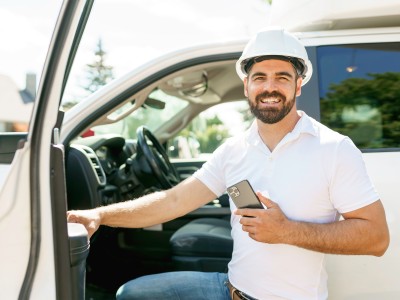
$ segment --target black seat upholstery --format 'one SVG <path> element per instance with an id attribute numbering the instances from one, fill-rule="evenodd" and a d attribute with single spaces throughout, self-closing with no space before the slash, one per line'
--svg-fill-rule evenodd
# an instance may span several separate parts
<path id="1" fill-rule="evenodd" d="M 231 257 L 233 248 L 233 241 L 231 235 L 231 226 L 229 220 L 212 218 L 201 218 L 192 221 L 182 227 L 174 233 L 170 240 L 174 262 L 177 270 L 213 271 L 222 272 L 226 272 L 228 263 Z"/>

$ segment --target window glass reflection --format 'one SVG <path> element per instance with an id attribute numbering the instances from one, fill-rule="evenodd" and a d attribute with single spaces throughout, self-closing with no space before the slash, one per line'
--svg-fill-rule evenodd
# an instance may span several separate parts
<path id="1" fill-rule="evenodd" d="M 318 59 L 318 69 L 321 106 L 321 121 L 329 127 L 350 137 L 360 149 L 395 148 L 400 147 L 400 43 L 387 43 L 382 44 L 331 46 L 319 47 L 317 51 Z"/>

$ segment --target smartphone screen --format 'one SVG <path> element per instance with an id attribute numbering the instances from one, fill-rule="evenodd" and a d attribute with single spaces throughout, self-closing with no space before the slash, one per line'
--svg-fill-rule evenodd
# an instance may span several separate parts
<path id="1" fill-rule="evenodd" d="M 243 180 L 229 187 L 228 186 L 227 192 L 236 206 L 239 208 L 264 208 L 264 207 L 259 200 L 251 186 L 248 180 Z"/>

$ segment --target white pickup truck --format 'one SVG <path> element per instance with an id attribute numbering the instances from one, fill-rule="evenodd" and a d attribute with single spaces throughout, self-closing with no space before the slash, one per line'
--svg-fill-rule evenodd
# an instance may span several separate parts
<path id="1" fill-rule="evenodd" d="M 61 109 L 73 60 L 81 55 L 79 43 L 85 43 L 85 24 L 91 25 L 90 9 L 103 3 L 79 0 L 63 2 L 41 79 L 28 133 L 0 132 L 0 299 L 113 299 L 116 289 L 127 280 L 146 274 L 176 270 L 225 271 L 232 245 L 229 240 L 212 255 L 202 253 L 201 244 L 192 256 L 176 252 L 170 237 L 185 224 L 199 218 L 226 219 L 230 214 L 226 197 L 222 196 L 211 203 L 176 220 L 145 229 L 102 228 L 88 241 L 84 227 L 66 222 L 66 210 L 96 207 L 134 198 L 149 192 L 170 187 L 191 174 L 203 164 L 212 148 L 237 129 L 236 124 L 248 122 L 242 84 L 235 71 L 235 63 L 247 41 L 216 44 L 183 49 L 151 61 L 116 79 L 63 113 Z M 349 299 L 400 299 L 400 5 L 400 1 L 290 1 L 276 0 L 272 6 L 271 23 L 285 25 L 296 33 L 306 46 L 314 68 L 313 78 L 303 89 L 297 105 L 311 116 L 332 128 L 351 137 L 363 153 L 367 167 L 385 206 L 392 241 L 384 257 L 329 255 L 327 262 L 330 300 Z M 117 2 L 109 12 L 117 14 Z M 110 20 L 103 16 L 102 25 Z"/>
<path id="2" fill-rule="evenodd" d="M 326 125 L 351 137 L 362 152 L 369 172 L 380 194 L 386 210 L 387 220 L 390 228 L 391 244 L 383 258 L 340 256 L 328 256 L 330 299 L 396 299 L 400 297 L 400 288 L 396 286 L 400 279 L 400 231 L 400 122 L 400 1 L 393 0 L 383 1 L 333 1 L 303 0 L 297 1 L 273 1 L 270 22 L 298 33 L 299 37 L 306 46 L 314 67 L 313 78 L 303 90 L 300 102 L 306 111 L 311 112 Z"/>

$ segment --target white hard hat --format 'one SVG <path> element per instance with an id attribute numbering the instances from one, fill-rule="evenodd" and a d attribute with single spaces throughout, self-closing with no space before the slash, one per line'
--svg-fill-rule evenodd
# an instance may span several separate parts
<path id="1" fill-rule="evenodd" d="M 297 71 L 299 75 L 303 78 L 302 85 L 305 85 L 311 77 L 312 73 L 312 65 L 308 58 L 308 56 L 305 48 L 298 38 L 281 28 L 277 27 L 271 27 L 260 31 L 247 44 L 240 58 L 236 63 L 236 69 L 237 73 L 242 80 L 247 76 L 247 72 L 254 63 L 267 59 L 279 59 L 291 62 Z"/>

